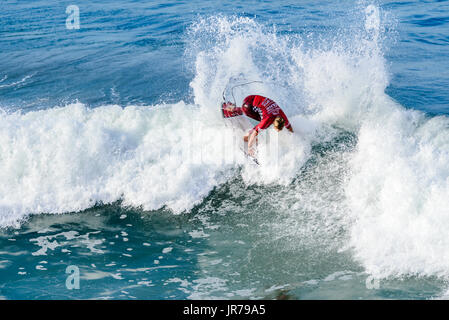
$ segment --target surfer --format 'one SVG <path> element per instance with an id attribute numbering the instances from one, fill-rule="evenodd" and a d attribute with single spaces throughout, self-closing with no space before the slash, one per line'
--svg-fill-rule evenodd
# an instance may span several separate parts
<path id="1" fill-rule="evenodd" d="M 244 141 L 248 143 L 248 152 L 250 155 L 254 155 L 254 150 L 252 147 L 257 140 L 257 137 L 259 130 L 263 130 L 268 128 L 272 123 L 276 131 L 281 131 L 285 127 L 291 132 L 293 132 L 292 126 L 289 122 L 287 117 L 280 107 L 272 99 L 258 95 L 251 95 L 246 97 L 243 101 L 242 107 L 236 107 L 234 104 L 226 109 L 234 114 L 242 115 L 243 114 L 259 122 L 259 123 L 244 136 Z"/>

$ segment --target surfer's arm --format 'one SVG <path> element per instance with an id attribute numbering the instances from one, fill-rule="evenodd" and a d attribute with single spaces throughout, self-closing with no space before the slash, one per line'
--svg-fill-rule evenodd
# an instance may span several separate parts
<path id="1" fill-rule="evenodd" d="M 248 150 L 251 154 L 253 144 L 257 141 L 257 137 L 259 130 L 268 128 L 273 122 L 275 118 L 269 117 L 267 117 L 263 119 L 249 132 L 248 139 Z"/>
<path id="2" fill-rule="evenodd" d="M 254 150 L 252 148 L 253 145 L 257 140 L 258 131 L 253 129 L 252 129 L 249 134 L 248 139 L 248 151 L 251 156 L 254 152 Z"/>
<path id="3" fill-rule="evenodd" d="M 233 104 L 231 104 L 231 105 L 225 108 L 225 110 L 226 110 L 233 113 L 234 114 L 242 115 L 243 113 L 242 109 L 241 107 L 237 107 Z"/>

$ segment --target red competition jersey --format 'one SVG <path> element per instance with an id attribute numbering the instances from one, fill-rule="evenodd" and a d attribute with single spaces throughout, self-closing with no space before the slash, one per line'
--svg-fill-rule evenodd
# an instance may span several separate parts
<path id="1" fill-rule="evenodd" d="M 252 101 L 252 105 L 247 109 L 243 108 L 236 108 L 241 115 L 243 113 L 247 116 L 257 121 L 260 121 L 258 125 L 255 126 L 253 130 L 259 131 L 261 129 L 265 129 L 269 127 L 274 121 L 277 116 L 281 116 L 285 122 L 285 126 L 288 130 L 291 126 L 287 117 L 280 107 L 272 100 L 268 98 L 258 95 L 252 95 L 245 98 L 244 101 Z"/>

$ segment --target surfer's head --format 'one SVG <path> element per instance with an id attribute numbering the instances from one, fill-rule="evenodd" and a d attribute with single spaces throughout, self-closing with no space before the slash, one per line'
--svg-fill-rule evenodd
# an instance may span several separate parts
<path id="1" fill-rule="evenodd" d="M 273 124 L 274 127 L 276 131 L 281 131 L 283 128 L 285 124 L 285 122 L 283 118 L 279 116 L 277 116 L 274 121 Z"/>

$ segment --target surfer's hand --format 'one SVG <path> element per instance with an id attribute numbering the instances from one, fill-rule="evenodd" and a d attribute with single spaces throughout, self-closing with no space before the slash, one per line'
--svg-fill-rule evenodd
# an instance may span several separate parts
<path id="1" fill-rule="evenodd" d="M 291 126 L 287 129 L 292 133 L 294 132 Z"/>
<path id="2" fill-rule="evenodd" d="M 231 111 L 231 112 L 235 109 L 236 105 L 232 103 L 229 103 L 229 104 L 226 108 L 227 111 Z"/>

